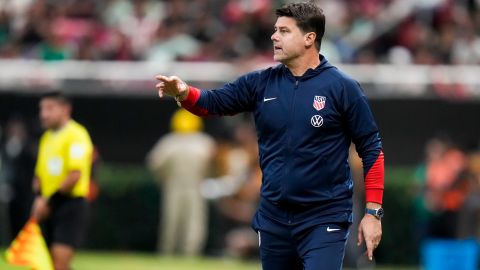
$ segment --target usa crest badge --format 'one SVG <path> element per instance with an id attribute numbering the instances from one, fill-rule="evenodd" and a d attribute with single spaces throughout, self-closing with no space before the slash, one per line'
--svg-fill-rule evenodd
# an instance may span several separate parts
<path id="1" fill-rule="evenodd" d="M 313 107 L 318 111 L 322 110 L 325 106 L 326 97 L 324 96 L 315 96 L 314 98 Z"/>

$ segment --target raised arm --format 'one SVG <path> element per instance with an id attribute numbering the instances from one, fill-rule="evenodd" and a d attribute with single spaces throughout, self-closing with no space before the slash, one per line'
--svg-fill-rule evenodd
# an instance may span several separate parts
<path id="1" fill-rule="evenodd" d="M 155 77 L 158 82 L 156 85 L 160 98 L 166 95 L 174 97 L 178 105 L 199 116 L 216 115 L 231 115 L 247 111 L 253 111 L 256 105 L 257 92 L 259 88 L 261 72 L 253 72 L 237 78 L 238 79 L 219 88 L 210 90 L 201 90 L 187 84 L 182 80 L 176 76 L 169 76 L 159 75 Z"/>

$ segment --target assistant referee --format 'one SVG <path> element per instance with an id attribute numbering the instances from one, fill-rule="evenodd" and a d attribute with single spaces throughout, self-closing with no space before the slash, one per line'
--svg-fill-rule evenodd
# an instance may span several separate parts
<path id="1" fill-rule="evenodd" d="M 93 147 L 89 134 L 83 126 L 71 119 L 71 101 L 60 92 L 52 92 L 43 95 L 40 101 L 40 118 L 42 125 L 46 130 L 40 140 L 33 187 L 34 191 L 37 195 L 32 208 L 32 218 L 36 219 L 41 225 L 43 233 L 49 247 L 55 270 L 68 270 L 75 251 L 82 239 L 86 230 L 88 206 L 86 198 L 88 194 L 90 177 Z"/>

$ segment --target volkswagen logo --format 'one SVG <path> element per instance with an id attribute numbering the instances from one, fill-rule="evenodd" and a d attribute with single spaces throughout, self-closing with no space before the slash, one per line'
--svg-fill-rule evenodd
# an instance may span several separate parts
<path id="1" fill-rule="evenodd" d="M 319 115 L 314 115 L 313 117 L 312 115 L 311 122 L 312 126 L 317 127 L 319 127 L 323 125 L 323 118 Z"/>

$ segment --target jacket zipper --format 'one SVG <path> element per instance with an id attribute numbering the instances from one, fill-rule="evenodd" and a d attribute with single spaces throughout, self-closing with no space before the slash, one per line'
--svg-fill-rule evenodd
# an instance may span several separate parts
<path id="1" fill-rule="evenodd" d="M 287 151 L 285 161 L 286 163 L 284 167 L 284 175 L 285 177 L 286 176 L 290 169 L 290 165 L 291 163 L 289 159 L 290 159 L 292 150 L 291 147 L 292 136 L 291 133 L 293 129 L 293 123 L 294 119 L 295 107 L 296 93 L 298 88 L 299 82 L 298 78 L 297 80 L 296 78 L 294 89 L 292 101 L 290 111 L 290 118 L 287 127 L 287 144 L 286 142 L 287 147 Z M 286 189 L 286 185 L 285 181 L 287 181 L 288 180 L 284 178 L 284 182 L 282 188 L 282 197 L 284 197 Z"/>

